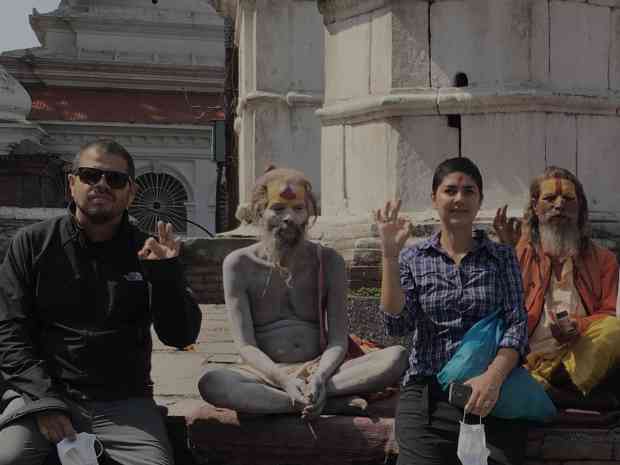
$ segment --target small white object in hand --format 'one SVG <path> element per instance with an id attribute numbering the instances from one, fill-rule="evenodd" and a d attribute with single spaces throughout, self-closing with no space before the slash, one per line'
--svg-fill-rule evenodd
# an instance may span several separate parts
<path id="1" fill-rule="evenodd" d="M 83 432 L 76 435 L 76 439 L 72 440 L 65 438 L 57 444 L 58 455 L 62 465 L 99 465 L 98 458 L 101 454 L 103 450 L 102 446 L 98 455 L 95 448 L 95 442 L 98 441 L 95 435 Z"/>

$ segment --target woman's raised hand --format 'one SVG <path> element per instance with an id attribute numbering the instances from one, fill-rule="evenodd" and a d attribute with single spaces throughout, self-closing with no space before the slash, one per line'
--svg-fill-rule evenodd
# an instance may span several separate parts
<path id="1" fill-rule="evenodd" d="M 516 246 L 521 236 L 522 226 L 521 220 L 513 217 L 507 219 L 507 204 L 503 207 L 498 208 L 493 223 L 493 227 L 501 243 L 513 246 Z"/>
<path id="2" fill-rule="evenodd" d="M 399 212 L 401 205 L 401 200 L 392 201 L 388 201 L 383 209 L 379 209 L 374 212 L 376 222 L 382 246 L 383 256 L 387 258 L 397 258 L 407 239 L 410 233 L 410 223 L 407 219 L 399 217 Z"/>

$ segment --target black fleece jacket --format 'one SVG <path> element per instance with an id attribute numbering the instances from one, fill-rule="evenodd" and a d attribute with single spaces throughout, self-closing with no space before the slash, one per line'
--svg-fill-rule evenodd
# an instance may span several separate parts
<path id="1" fill-rule="evenodd" d="M 26 399 L 26 407 L 5 420 L 4 424 L 29 413 L 52 409 L 67 410 L 63 398 L 69 397 L 78 400 L 113 400 L 152 395 L 152 382 L 150 377 L 152 342 L 150 328 L 152 323 L 159 338 L 167 345 L 181 348 L 195 342 L 200 328 L 201 313 L 191 294 L 177 259 L 157 260 L 139 260 L 137 254 L 148 236 L 129 223 L 126 214 L 114 239 L 101 243 L 88 242 L 71 213 L 21 229 L 14 238 L 0 270 L 0 395 L 9 388 Z"/>

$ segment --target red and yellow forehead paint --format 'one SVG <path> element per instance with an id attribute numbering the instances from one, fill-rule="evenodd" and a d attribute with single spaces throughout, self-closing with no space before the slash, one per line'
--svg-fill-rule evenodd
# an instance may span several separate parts
<path id="1" fill-rule="evenodd" d="M 576 189 L 574 183 L 569 180 L 560 178 L 550 178 L 541 182 L 540 189 L 540 197 L 544 198 L 548 196 L 556 197 L 561 196 L 569 200 L 573 200 L 577 198 Z"/>
<path id="2" fill-rule="evenodd" d="M 306 196 L 306 192 L 303 185 L 290 183 L 285 180 L 275 180 L 267 183 L 267 188 L 268 208 L 274 204 L 282 204 L 290 207 L 299 205 L 300 203 L 305 205 Z"/>

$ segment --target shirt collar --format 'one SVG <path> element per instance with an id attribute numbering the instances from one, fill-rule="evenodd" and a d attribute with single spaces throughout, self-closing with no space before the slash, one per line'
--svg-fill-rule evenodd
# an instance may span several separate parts
<path id="1" fill-rule="evenodd" d="M 476 229 L 473 231 L 474 243 L 474 247 L 471 253 L 478 253 L 485 250 L 493 256 L 498 259 L 496 247 L 493 246 L 493 242 L 489 239 L 485 231 L 480 229 Z M 441 247 L 440 240 L 441 232 L 437 231 L 426 241 L 420 246 L 420 250 L 427 250 L 433 249 L 438 252 L 445 253 L 445 252 Z"/>

